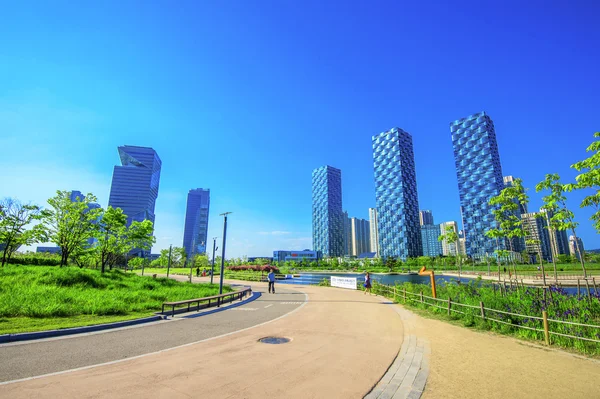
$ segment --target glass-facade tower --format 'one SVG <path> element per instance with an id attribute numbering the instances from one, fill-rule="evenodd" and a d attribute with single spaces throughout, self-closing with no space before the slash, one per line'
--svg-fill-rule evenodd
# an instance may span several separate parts
<path id="1" fill-rule="evenodd" d="M 487 254 L 491 256 L 497 248 L 496 241 L 484 235 L 487 231 L 497 226 L 492 211 L 492 207 L 488 203 L 491 197 L 497 196 L 504 187 L 503 177 L 493 121 L 484 111 L 455 121 L 450 124 L 450 128 L 453 145 L 464 231 L 466 252 L 469 257 L 482 258 Z M 500 249 L 507 249 L 505 244 L 502 240 L 499 244 Z"/>
<path id="2" fill-rule="evenodd" d="M 134 221 L 150 220 L 153 224 L 155 220 L 155 204 L 158 194 L 161 166 L 161 161 L 154 149 L 146 147 L 130 146 L 119 146 L 118 150 L 122 166 L 114 166 L 112 182 L 108 205 L 114 208 L 121 208 L 127 216 L 127 225 Z M 150 253 L 145 251 L 142 257 Z"/>
<path id="3" fill-rule="evenodd" d="M 415 165 L 412 138 L 410 134 L 397 127 L 372 137 L 378 226 L 379 254 L 380 258 L 400 258 L 404 260 L 409 257 L 416 257 L 422 255 L 422 242 L 420 224 Z"/>
<path id="4" fill-rule="evenodd" d="M 323 166 L 312 171 L 312 207 L 313 247 L 321 256 L 338 257 L 343 257 L 346 252 L 344 234 L 344 214 L 342 208 L 342 199 L 341 170 L 330 166 Z"/>
<path id="5" fill-rule="evenodd" d="M 210 198 L 210 189 L 197 188 L 189 191 L 187 199 L 187 206 L 185 220 L 183 247 L 186 251 L 187 257 L 190 261 L 196 254 L 201 254 L 206 253 L 206 249 L 208 232 L 208 225 Z"/>

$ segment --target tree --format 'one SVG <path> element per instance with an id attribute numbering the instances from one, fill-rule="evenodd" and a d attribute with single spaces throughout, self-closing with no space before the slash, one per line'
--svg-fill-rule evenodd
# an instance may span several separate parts
<path id="1" fill-rule="evenodd" d="M 457 243 L 459 238 L 453 226 L 446 226 L 445 233 L 438 236 L 438 241 L 442 241 L 446 240 L 447 243 L 451 246 Z M 457 255 L 456 257 L 456 264 L 458 271 L 459 275 L 459 279 L 460 279 L 461 273 L 461 269 L 458 263 L 459 259 Z M 457 250 L 457 254 L 458 256 L 458 246 L 456 246 Z"/>
<path id="2" fill-rule="evenodd" d="M 96 234 L 97 242 L 95 246 L 95 252 L 101 267 L 101 271 L 103 274 L 107 265 L 112 266 L 116 260 L 118 256 L 124 252 L 126 244 L 127 217 L 120 208 L 114 208 L 109 206 L 103 213 L 97 225 L 97 229 Z"/>
<path id="3" fill-rule="evenodd" d="M 70 195 L 70 191 L 57 191 L 56 196 L 49 199 L 48 204 L 52 207 L 43 214 L 42 221 L 48 232 L 49 237 L 51 241 L 61 248 L 61 267 L 67 264 L 69 257 L 73 254 L 80 253 L 87 244 L 87 240 L 95 236 L 97 228 L 95 223 L 102 212 L 102 208 L 90 208 L 88 204 L 97 202 L 97 198 L 89 192 L 84 198 L 80 198 L 76 201 L 71 201 Z"/>
<path id="4" fill-rule="evenodd" d="M 581 208 L 590 207 L 595 210 L 590 219 L 593 220 L 593 225 L 597 232 L 600 233 L 600 140 L 596 140 L 587 147 L 586 152 L 593 152 L 593 154 L 588 158 L 572 165 L 570 167 L 582 173 L 576 176 L 576 184 L 565 185 L 566 191 L 570 191 L 573 189 L 584 189 L 589 188 L 596 192 L 585 197 L 580 204 Z M 596 138 L 600 137 L 600 131 L 593 134 Z M 578 251 L 581 258 L 581 252 L 578 247 Z"/>
<path id="5" fill-rule="evenodd" d="M 6 198 L 0 202 L 0 245 L 3 246 L 2 253 L 2 266 L 9 262 L 14 252 L 22 245 L 28 245 L 45 240 L 45 230 L 42 225 L 38 224 L 34 225 L 31 229 L 27 230 L 26 226 L 33 222 L 38 220 L 43 216 L 43 212 L 39 206 L 30 204 L 22 204 L 17 200 L 10 198 Z"/>
<path id="6" fill-rule="evenodd" d="M 496 248 L 497 248 L 495 252 L 496 254 L 498 270 L 498 280 L 500 283 L 500 277 L 501 273 L 500 269 L 501 265 L 501 257 L 500 252 L 502 251 L 500 248 L 499 243 L 500 239 L 506 238 L 505 237 L 505 233 L 499 229 L 495 228 L 493 228 L 484 233 L 486 234 L 485 235 L 496 240 Z"/>
<path id="7" fill-rule="evenodd" d="M 544 203 L 542 209 L 548 212 L 549 220 L 549 225 L 553 228 L 560 231 L 565 230 L 571 230 L 575 239 L 577 251 L 580 255 L 580 259 L 584 277 L 587 278 L 587 274 L 585 266 L 585 261 L 579 246 L 576 233 L 576 229 L 579 223 L 575 222 L 573 212 L 568 209 L 566 205 L 566 196 L 563 194 L 571 189 L 560 182 L 560 176 L 557 174 L 547 174 L 544 180 L 536 185 L 536 192 L 544 190 L 549 190 L 550 194 L 542 198 Z"/>

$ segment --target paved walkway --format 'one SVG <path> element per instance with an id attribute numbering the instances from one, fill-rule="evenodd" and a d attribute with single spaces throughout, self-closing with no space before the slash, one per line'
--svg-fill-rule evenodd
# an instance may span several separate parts
<path id="1" fill-rule="evenodd" d="M 131 360 L 0 386 L 0 398 L 201 398 L 425 398 L 598 398 L 600 390 L 600 362 L 506 337 L 480 332 L 418 316 L 398 305 L 391 304 L 380 297 L 365 295 L 359 292 L 332 288 L 289 286 L 307 293 L 309 299 L 307 303 L 283 318 L 242 331 L 180 348 L 139 357 Z M 279 345 L 262 344 L 257 341 L 266 335 L 291 338 L 291 343 Z M 245 312 L 230 312 L 232 320 Z M 262 283 L 253 284 L 254 288 L 265 287 Z"/>

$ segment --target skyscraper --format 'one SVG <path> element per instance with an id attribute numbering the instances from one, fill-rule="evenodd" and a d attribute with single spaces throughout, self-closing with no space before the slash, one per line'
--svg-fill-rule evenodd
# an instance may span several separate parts
<path id="1" fill-rule="evenodd" d="M 416 177 L 412 138 L 410 134 L 398 128 L 393 128 L 372 137 L 379 240 L 379 253 L 382 258 L 390 257 L 403 259 L 420 256 L 422 252 L 422 247 Z"/>
<path id="2" fill-rule="evenodd" d="M 523 226 L 523 228 L 527 235 L 526 240 L 526 250 L 530 255 L 534 255 L 537 257 L 541 256 L 544 260 L 551 260 L 551 256 L 552 252 L 551 248 L 550 237 L 547 227 L 546 219 L 543 217 L 539 217 L 540 213 L 536 212 L 529 213 L 524 213 L 521 215 Z M 539 258 L 535 260 L 538 262 Z"/>
<path id="3" fill-rule="evenodd" d="M 503 177 L 504 187 L 508 187 L 514 185 L 514 180 L 515 180 L 513 176 L 505 176 Z M 519 214 L 529 213 L 528 212 L 527 204 L 522 204 L 515 200 L 519 207 Z"/>
<path id="4" fill-rule="evenodd" d="M 344 255 L 351 256 L 352 254 L 352 237 L 351 220 L 346 210 L 343 213 L 343 222 L 344 230 L 343 234 L 344 242 Z"/>
<path id="5" fill-rule="evenodd" d="M 374 256 L 379 257 L 378 241 L 379 241 L 378 235 L 378 231 L 377 212 L 376 208 L 369 208 L 369 214 L 370 236 L 370 251 L 377 255 Z"/>
<path id="6" fill-rule="evenodd" d="M 369 222 L 366 220 L 353 217 L 351 220 L 352 248 L 351 256 L 358 256 L 362 254 L 370 251 L 369 226 Z"/>
<path id="7" fill-rule="evenodd" d="M 130 225 L 132 221 L 151 220 L 154 224 L 155 218 L 155 204 L 158 194 L 161 166 L 161 161 L 156 152 L 152 148 L 133 146 L 119 146 L 118 150 L 122 166 L 115 166 L 114 169 L 108 205 L 114 208 L 121 208 L 127 216 L 127 224 Z M 147 255 L 143 252 L 142 256 Z"/>
<path id="8" fill-rule="evenodd" d="M 422 210 L 420 211 L 419 212 L 420 224 L 421 226 L 426 225 L 433 225 L 434 223 L 433 216 L 431 210 Z"/>
<path id="9" fill-rule="evenodd" d="M 581 238 L 579 237 L 578 236 L 575 240 L 575 236 L 571 235 L 570 237 L 569 235 L 569 245 L 570 255 L 575 257 L 579 260 L 581 260 L 580 255 L 580 254 L 584 256 L 585 256 L 585 252 L 583 242 Z"/>
<path id="10" fill-rule="evenodd" d="M 492 120 L 484 111 L 455 121 L 450 124 L 450 128 L 453 146 L 465 237 L 466 255 L 477 258 L 483 258 L 487 254 L 491 255 L 497 248 L 495 240 L 486 237 L 485 233 L 496 225 L 492 211 L 493 207 L 488 204 L 490 198 L 499 194 L 504 187 L 504 183 L 494 127 Z M 500 242 L 500 249 L 506 248 L 505 242 Z"/>
<path id="11" fill-rule="evenodd" d="M 429 224 L 425 224 L 421 226 L 421 231 L 423 250 L 423 256 L 435 257 L 443 254 L 442 243 L 437 239 L 441 234 L 440 225 Z"/>
<path id="12" fill-rule="evenodd" d="M 183 244 L 188 259 L 192 259 L 197 254 L 202 254 L 206 252 L 210 198 L 210 189 L 197 188 L 189 191 L 187 199 L 187 205 L 185 221 Z"/>
<path id="13" fill-rule="evenodd" d="M 312 208 L 313 230 L 313 244 L 314 250 L 320 252 L 321 256 L 338 257 L 343 256 L 345 252 L 344 245 L 344 215 L 342 209 L 342 197 L 341 170 L 330 166 L 323 166 L 312 171 Z"/>
<path id="14" fill-rule="evenodd" d="M 450 243 L 445 239 L 441 241 L 442 249 L 442 255 L 447 256 L 456 256 L 459 251 L 459 246 L 460 244 L 458 240 L 456 243 Z M 457 222 L 453 221 L 447 221 L 449 222 L 444 222 L 440 224 L 440 235 L 447 234 L 448 227 L 450 227 L 458 237 L 459 233 Z"/>

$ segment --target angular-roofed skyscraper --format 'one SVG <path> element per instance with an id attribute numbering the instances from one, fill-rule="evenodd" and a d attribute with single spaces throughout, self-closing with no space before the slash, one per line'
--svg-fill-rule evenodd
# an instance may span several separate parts
<path id="1" fill-rule="evenodd" d="M 183 244 L 188 259 L 191 260 L 197 254 L 202 254 L 206 252 L 210 198 L 210 189 L 197 188 L 189 191 L 187 199 L 187 205 L 185 221 Z"/>
<path id="2" fill-rule="evenodd" d="M 453 146 L 465 237 L 465 242 L 467 255 L 476 258 L 483 258 L 487 254 L 491 256 L 497 248 L 496 241 L 485 236 L 486 232 L 497 225 L 492 212 L 492 207 L 488 203 L 491 197 L 497 196 L 504 187 L 504 184 L 494 125 L 491 119 L 484 111 L 455 121 L 450 124 L 450 128 Z M 505 242 L 500 242 L 500 249 L 506 248 Z"/>
<path id="3" fill-rule="evenodd" d="M 397 127 L 372 137 L 378 225 L 379 251 L 380 257 L 385 258 L 391 257 L 405 259 L 409 257 L 422 256 L 422 241 L 420 225 L 415 165 L 412 138 L 410 134 Z"/>
<path id="4" fill-rule="evenodd" d="M 114 208 L 121 208 L 127 216 L 127 224 L 130 225 L 132 221 L 151 220 L 154 224 L 155 218 L 155 203 L 158 195 L 161 166 L 161 161 L 154 149 L 146 147 L 130 146 L 119 146 L 118 150 L 122 166 L 115 166 L 114 169 L 108 205 Z"/>
<path id="5" fill-rule="evenodd" d="M 321 254 L 319 256 L 340 257 L 345 255 L 344 224 L 344 214 L 342 208 L 342 199 L 341 170 L 330 166 L 323 166 L 312 171 L 312 209 L 313 231 L 313 249 Z"/>

